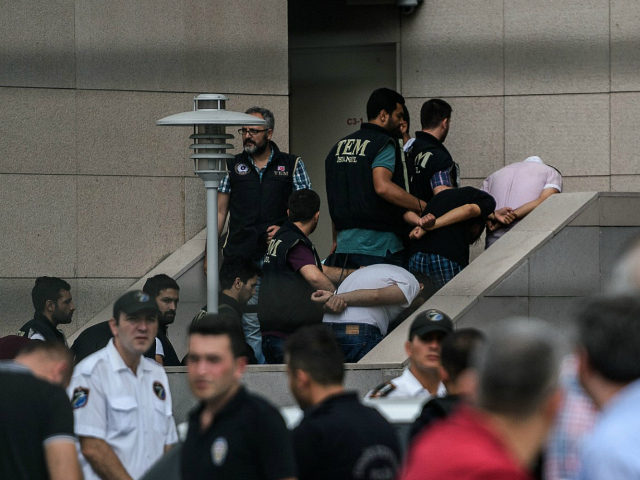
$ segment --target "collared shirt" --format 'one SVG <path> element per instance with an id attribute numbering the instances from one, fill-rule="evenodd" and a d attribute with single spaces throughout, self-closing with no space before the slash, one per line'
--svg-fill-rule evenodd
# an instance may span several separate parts
<path id="1" fill-rule="evenodd" d="M 428 399 L 434 397 L 443 397 L 448 393 L 442 381 L 439 385 L 436 395 L 432 395 L 428 390 L 424 388 L 417 378 L 411 372 L 408 366 L 400 376 L 393 379 L 367 393 L 366 398 L 423 398 Z M 375 394 L 377 391 L 385 391 L 380 395 Z"/>
<path id="2" fill-rule="evenodd" d="M 163 453 L 165 445 L 176 443 L 178 439 L 172 412 L 172 405 L 167 376 L 163 368 L 152 360 L 142 357 L 135 374 L 127 367 L 111 339 L 106 347 L 86 358 L 76 366 L 68 391 L 74 409 L 75 431 L 78 436 L 93 437 L 104 440 L 112 449 L 132 478 L 139 478 Z M 99 478 L 85 458 L 80 455 L 85 480 Z"/>
<path id="3" fill-rule="evenodd" d="M 293 177 L 293 190 L 295 191 L 303 189 L 311 189 L 311 182 L 301 157 L 295 164 L 295 167 Z M 253 167 L 261 179 L 263 174 L 273 157 L 275 149 L 271 148 L 271 152 L 267 162 L 263 168 L 258 168 L 253 158 L 250 154 L 249 159 Z M 229 194 L 231 191 L 231 187 L 228 172 L 219 184 L 218 191 L 220 193 L 225 193 Z"/>
<path id="4" fill-rule="evenodd" d="M 597 421 L 593 430 L 584 443 L 581 459 L 581 470 L 578 478 L 582 480 L 599 480 L 610 479 L 623 480 L 640 478 L 640 456 L 637 449 L 640 444 L 640 380 L 635 380 L 623 389 L 606 404 Z"/>

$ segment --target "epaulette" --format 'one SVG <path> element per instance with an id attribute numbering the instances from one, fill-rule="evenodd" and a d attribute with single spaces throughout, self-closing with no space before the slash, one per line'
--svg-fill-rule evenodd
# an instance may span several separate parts
<path id="1" fill-rule="evenodd" d="M 369 398 L 384 398 L 397 388 L 390 380 L 379 385 L 370 392 Z"/>

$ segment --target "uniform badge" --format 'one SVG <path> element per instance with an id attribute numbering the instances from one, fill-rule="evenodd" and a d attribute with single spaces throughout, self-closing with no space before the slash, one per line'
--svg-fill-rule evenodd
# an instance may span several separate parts
<path id="1" fill-rule="evenodd" d="M 164 387 L 160 382 L 156 381 L 153 384 L 153 390 L 155 394 L 159 399 L 164 401 L 166 397 L 166 392 Z"/>
<path id="2" fill-rule="evenodd" d="M 76 387 L 73 392 L 71 401 L 73 409 L 81 408 L 87 405 L 89 393 L 89 389 L 82 387 Z"/>
<path id="3" fill-rule="evenodd" d="M 370 394 L 370 398 L 383 398 L 387 396 L 397 388 L 390 380 L 376 387 Z"/>
<path id="4" fill-rule="evenodd" d="M 223 437 L 219 437 L 214 440 L 211 449 L 211 454 L 213 463 L 217 466 L 221 466 L 224 462 L 226 458 L 228 451 L 228 444 L 227 440 Z"/>
<path id="5" fill-rule="evenodd" d="M 246 175 L 249 171 L 249 167 L 247 164 L 243 163 L 240 163 L 235 166 L 235 170 L 237 174 L 242 175 Z"/>

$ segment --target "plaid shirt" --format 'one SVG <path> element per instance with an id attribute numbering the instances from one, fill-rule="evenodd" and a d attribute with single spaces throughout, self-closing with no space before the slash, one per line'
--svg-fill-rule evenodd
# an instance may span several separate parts
<path id="1" fill-rule="evenodd" d="M 295 191 L 303 189 L 311 189 L 311 182 L 303 162 L 301 158 L 296 163 L 295 169 L 293 175 L 293 190 Z M 223 193 L 230 194 L 231 189 L 228 172 L 218 186 L 218 193 Z M 272 160 L 274 151 L 272 150 L 266 165 L 261 170 L 256 166 L 253 158 L 249 154 L 249 157 L 251 164 L 258 174 L 261 180 L 264 172 L 271 161 Z"/>
<path id="2" fill-rule="evenodd" d="M 417 252 L 410 257 L 409 264 L 409 270 L 427 275 L 435 287 L 439 289 L 452 279 L 456 275 L 462 271 L 462 267 L 457 263 L 439 255 L 431 253 Z"/>

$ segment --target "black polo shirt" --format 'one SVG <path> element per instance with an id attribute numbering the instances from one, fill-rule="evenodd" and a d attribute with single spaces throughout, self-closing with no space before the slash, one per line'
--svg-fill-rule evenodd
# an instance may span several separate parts
<path id="1" fill-rule="evenodd" d="M 481 210 L 480 216 L 466 221 L 457 223 L 431 231 L 418 240 L 410 242 L 411 253 L 420 252 L 436 254 L 446 258 L 464 267 L 469 264 L 469 245 L 472 240 L 472 227 L 476 223 L 481 231 L 487 218 L 495 209 L 495 201 L 491 195 L 473 187 L 468 187 L 455 188 L 444 190 L 434 196 L 423 213 L 432 213 L 435 217 L 439 217 L 453 209 L 468 204 L 476 204 Z"/>
<path id="2" fill-rule="evenodd" d="M 206 431 L 201 431 L 199 419 L 203 408 L 203 404 L 190 413 L 188 434 L 182 449 L 181 468 L 182 480 L 203 479 L 235 479 L 250 480 L 255 479 L 274 480 L 296 476 L 290 434 L 279 412 L 265 400 L 248 392 L 242 386 L 238 392 L 214 418 L 212 423 Z"/>
<path id="3" fill-rule="evenodd" d="M 317 479 L 348 480 L 372 479 L 387 480 L 394 479 L 399 468 L 401 459 L 401 450 L 393 427 L 374 409 L 361 404 L 356 393 L 343 393 L 328 398 L 324 401 L 308 410 L 300 424 L 294 431 L 294 449 L 299 472 L 299 480 Z"/>
<path id="4" fill-rule="evenodd" d="M 0 479 L 27 480 L 48 479 L 45 455 L 45 442 L 54 441 L 56 437 L 65 437 L 68 442 L 73 442 L 74 437 L 72 408 L 65 391 L 60 387 L 49 383 L 36 377 L 26 368 L 11 362 L 0 362 L 0 437 Z"/>

